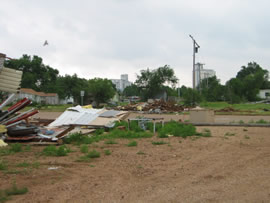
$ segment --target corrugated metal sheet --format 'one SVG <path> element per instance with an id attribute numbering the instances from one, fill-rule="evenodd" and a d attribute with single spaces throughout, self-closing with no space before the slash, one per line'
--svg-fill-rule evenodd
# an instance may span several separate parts
<path id="1" fill-rule="evenodd" d="M 51 127 L 66 125 L 88 125 L 89 123 L 97 118 L 99 114 L 98 113 L 104 110 L 102 109 L 85 109 L 79 106 L 75 106 L 77 107 L 70 107 L 53 122 L 48 126 Z"/>
<path id="2" fill-rule="evenodd" d="M 20 84 L 22 76 L 22 71 L 20 71 L 8 68 L 2 68 L 0 72 L 0 91 L 3 91 L 12 93 L 16 93 L 20 87 Z"/>
<path id="3" fill-rule="evenodd" d="M 113 110 L 109 110 L 107 111 L 106 111 L 100 114 L 100 117 L 107 117 L 105 118 L 115 117 L 122 112 L 120 111 Z"/>

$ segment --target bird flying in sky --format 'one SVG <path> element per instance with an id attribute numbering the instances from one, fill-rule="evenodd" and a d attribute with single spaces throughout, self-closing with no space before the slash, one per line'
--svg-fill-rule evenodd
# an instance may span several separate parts
<path id="1" fill-rule="evenodd" d="M 43 45 L 44 46 L 48 45 L 48 41 L 46 39 Z"/>

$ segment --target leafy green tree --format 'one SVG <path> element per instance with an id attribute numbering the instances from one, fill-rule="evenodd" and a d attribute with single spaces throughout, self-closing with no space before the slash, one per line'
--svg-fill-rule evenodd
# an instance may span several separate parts
<path id="1" fill-rule="evenodd" d="M 199 90 L 195 90 L 191 88 L 188 88 L 184 86 L 182 86 L 180 92 L 181 90 L 181 97 L 183 98 L 184 102 L 185 105 L 188 106 L 194 106 L 200 103 L 202 99 L 199 92 L 197 91 Z"/>
<path id="2" fill-rule="evenodd" d="M 163 88 L 166 84 L 168 85 L 170 84 L 174 86 L 177 82 L 178 80 L 174 73 L 174 70 L 167 65 L 163 66 L 165 67 L 160 67 L 157 69 L 151 70 L 148 68 L 145 70 L 141 70 L 141 74 L 137 76 L 137 80 L 136 80 L 135 84 L 139 87 L 140 93 L 144 100 L 146 100 L 153 97 L 161 91 L 163 90 Z"/>
<path id="3" fill-rule="evenodd" d="M 130 85 L 132 86 L 128 86 L 124 89 L 123 94 L 124 95 L 128 97 L 129 96 L 139 96 L 140 94 L 138 86 L 134 84 Z"/>
<path id="4" fill-rule="evenodd" d="M 207 78 L 202 80 L 201 85 L 201 93 L 204 99 L 204 100 L 209 101 L 223 101 L 225 98 L 225 88 L 224 86 L 220 84 L 220 80 L 217 79 L 216 76 L 212 76 L 214 77 Z"/>
<path id="5" fill-rule="evenodd" d="M 269 78 L 267 70 L 263 69 L 255 62 L 250 63 L 249 62 L 247 66 L 242 66 L 240 71 L 237 74 L 236 78 L 233 78 L 229 80 L 226 84 L 227 93 L 226 94 L 227 100 L 233 103 L 237 102 L 246 101 L 253 101 L 258 100 L 257 95 L 258 94 L 260 89 L 264 89 L 270 87 L 268 79 Z"/>
<path id="6" fill-rule="evenodd" d="M 56 82 L 59 72 L 57 69 L 54 69 L 49 66 L 43 64 L 43 61 L 41 57 L 35 56 L 32 57 L 28 55 L 23 55 L 20 59 L 8 60 L 5 62 L 5 66 L 14 69 L 23 71 L 23 74 L 21 83 L 21 87 L 24 88 L 29 88 L 33 89 L 37 91 L 52 92 L 56 92 L 55 86 Z"/>
<path id="7" fill-rule="evenodd" d="M 93 96 L 94 100 L 95 101 L 97 102 L 97 106 L 99 106 L 100 103 L 106 102 L 114 96 L 116 91 L 115 90 L 111 81 L 112 80 L 97 78 L 95 78 L 88 81 L 89 85 L 89 91 L 92 96 Z"/>

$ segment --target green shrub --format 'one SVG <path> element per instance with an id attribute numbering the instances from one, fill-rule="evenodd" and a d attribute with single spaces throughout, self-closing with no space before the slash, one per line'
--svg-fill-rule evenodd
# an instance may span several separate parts
<path id="1" fill-rule="evenodd" d="M 104 150 L 104 154 L 107 155 L 111 155 L 111 151 L 109 150 Z"/>
<path id="2" fill-rule="evenodd" d="M 64 143 L 69 144 L 75 144 L 79 145 L 84 144 L 90 144 L 94 141 L 92 141 L 91 137 L 84 135 L 83 135 L 80 133 L 74 133 L 64 138 Z"/>
<path id="3" fill-rule="evenodd" d="M 45 148 L 43 150 L 42 154 L 46 156 L 66 156 L 70 151 L 71 150 L 64 145 L 61 146 L 57 148 L 56 146 L 48 146 Z"/>
<path id="4" fill-rule="evenodd" d="M 110 139 L 106 141 L 105 140 L 105 144 L 118 144 L 115 140 L 111 139 Z"/>
<path id="5" fill-rule="evenodd" d="M 197 136 L 206 137 L 211 137 L 212 135 L 211 136 L 211 131 L 208 129 L 202 129 L 204 130 L 200 133 L 196 133 Z"/>
<path id="6" fill-rule="evenodd" d="M 18 143 L 14 143 L 16 144 L 11 144 L 10 147 L 10 151 L 15 153 L 20 152 L 22 152 L 22 144 Z"/>
<path id="7" fill-rule="evenodd" d="M 98 129 L 95 131 L 95 135 L 101 135 L 106 131 L 103 129 Z"/>
<path id="8" fill-rule="evenodd" d="M 18 167 L 22 167 L 27 168 L 25 167 L 29 167 L 32 165 L 29 163 L 24 161 L 24 162 L 19 163 L 15 166 Z"/>
<path id="9" fill-rule="evenodd" d="M 6 170 L 8 166 L 7 163 L 8 162 L 2 161 L 0 159 L 0 170 Z"/>
<path id="10" fill-rule="evenodd" d="M 261 119 L 255 122 L 258 124 L 268 124 L 270 122 L 263 120 L 265 119 Z"/>
<path id="11" fill-rule="evenodd" d="M 155 145 L 160 145 L 167 144 L 167 142 L 161 141 L 153 141 L 152 144 Z"/>
<path id="12" fill-rule="evenodd" d="M 93 150 L 91 151 L 87 154 L 88 159 L 89 158 L 99 158 L 100 156 L 100 152 L 96 151 L 97 150 Z"/>
<path id="13" fill-rule="evenodd" d="M 15 182 L 12 187 L 10 189 L 6 189 L 5 192 L 7 196 L 16 195 L 20 195 L 24 194 L 28 192 L 28 188 L 24 187 L 22 188 L 18 188 Z"/>
<path id="14" fill-rule="evenodd" d="M 186 138 L 184 137 L 195 135 L 196 133 L 196 129 L 193 125 L 189 124 L 185 124 L 174 121 L 169 121 L 171 122 L 166 123 L 163 128 L 161 128 L 158 132 L 158 136 L 161 137 L 165 137 L 169 135 L 177 136 Z"/>
<path id="15" fill-rule="evenodd" d="M 80 147 L 80 151 L 83 153 L 87 153 L 88 151 L 88 145 L 85 144 Z"/>
<path id="16" fill-rule="evenodd" d="M 137 146 L 137 142 L 136 141 L 132 141 L 128 143 L 127 146 L 130 147 Z"/>

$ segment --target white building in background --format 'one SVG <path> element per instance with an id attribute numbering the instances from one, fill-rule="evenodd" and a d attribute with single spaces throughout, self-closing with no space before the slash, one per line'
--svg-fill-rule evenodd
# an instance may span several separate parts
<path id="1" fill-rule="evenodd" d="M 212 77 L 216 75 L 216 72 L 214 70 L 210 69 L 204 69 L 203 66 L 205 64 L 200 63 L 196 63 L 198 64 L 195 64 L 195 86 L 198 87 L 203 79 L 209 78 Z"/>
<path id="2" fill-rule="evenodd" d="M 122 92 L 124 89 L 132 84 L 129 80 L 128 82 L 128 74 L 122 74 L 120 77 L 120 79 L 111 79 L 112 83 L 115 84 L 117 90 L 120 90 Z"/>

